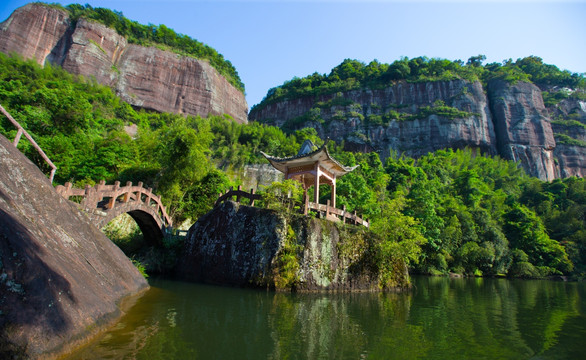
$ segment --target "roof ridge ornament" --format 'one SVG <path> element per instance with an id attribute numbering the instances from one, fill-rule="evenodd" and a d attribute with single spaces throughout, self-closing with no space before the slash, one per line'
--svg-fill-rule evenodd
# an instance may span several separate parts
<path id="1" fill-rule="evenodd" d="M 297 154 L 297 156 L 300 156 L 308 154 L 316 150 L 318 148 L 317 147 L 310 139 L 306 139 L 301 146 Z"/>

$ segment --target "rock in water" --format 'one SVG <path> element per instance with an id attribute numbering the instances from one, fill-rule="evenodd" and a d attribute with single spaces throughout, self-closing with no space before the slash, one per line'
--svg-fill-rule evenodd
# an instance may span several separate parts
<path id="1" fill-rule="evenodd" d="M 58 195 L 44 174 L 4 137 L 0 135 L 0 358 L 10 358 L 15 355 L 26 358 L 54 356 L 81 344 L 105 326 L 110 324 L 121 315 L 120 302 L 127 297 L 148 288 L 148 284 L 122 251 L 100 232 L 75 205 Z"/>
<path id="2" fill-rule="evenodd" d="M 187 280 L 227 285 L 275 288 L 281 290 L 317 290 L 368 291 L 393 290 L 407 288 L 409 284 L 407 269 L 403 259 L 390 259 L 396 270 L 390 283 L 382 284 L 374 253 L 378 238 L 365 228 L 360 226 L 336 224 L 330 221 L 297 215 L 285 216 L 277 211 L 241 205 L 228 200 L 200 218 L 189 231 L 178 267 L 178 276 Z"/>

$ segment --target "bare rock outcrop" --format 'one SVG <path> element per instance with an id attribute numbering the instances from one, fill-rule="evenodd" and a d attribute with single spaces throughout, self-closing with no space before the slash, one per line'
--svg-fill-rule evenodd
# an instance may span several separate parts
<path id="1" fill-rule="evenodd" d="M 28 4 L 20 8 L 16 9 L 10 17 L 2 23 L 0 23 L 0 51 L 7 54 L 14 52 L 19 54 L 26 59 L 34 59 L 40 64 L 44 64 L 54 58 L 63 54 L 55 54 L 54 51 L 64 50 L 64 39 L 70 30 L 71 25 L 66 13 L 45 6 L 34 4 Z"/>
<path id="2" fill-rule="evenodd" d="M 548 113 L 544 105 L 540 89 L 533 84 L 522 82 L 511 84 L 501 80 L 494 80 L 489 82 L 488 89 L 493 117 L 495 124 L 499 153 L 503 158 L 519 162 L 526 171 L 530 174 L 544 180 L 552 180 L 556 178 L 556 170 L 553 152 L 556 145 Z"/>
<path id="3" fill-rule="evenodd" d="M 574 176 L 585 178 L 586 176 L 586 147 L 558 144 L 554 151 L 555 157 L 558 163 L 559 175 L 562 178 Z"/>
<path id="4" fill-rule="evenodd" d="M 383 160 L 393 151 L 413 157 L 419 157 L 442 148 L 473 148 L 489 155 L 498 155 L 503 158 L 515 161 L 529 174 L 549 181 L 559 177 L 582 176 L 586 171 L 584 158 L 586 137 L 586 102 L 570 98 L 562 100 L 553 108 L 545 108 L 541 89 L 532 83 L 520 82 L 513 84 L 498 80 L 491 80 L 485 89 L 480 82 L 470 82 L 462 80 L 415 83 L 400 82 L 383 89 L 361 89 L 331 94 L 284 100 L 255 107 L 248 116 L 250 120 L 269 123 L 292 130 L 308 126 L 314 127 L 321 137 L 345 142 L 346 150 L 364 152 L 377 151 Z M 558 145 L 555 138 L 560 134 L 568 135 L 569 140 Z M 575 121 L 551 121 L 557 118 L 570 119 Z"/>
<path id="5" fill-rule="evenodd" d="M 370 252 L 377 240 L 375 235 L 364 228 L 352 225 L 339 226 L 329 221 L 301 216 L 287 217 L 277 211 L 241 205 L 228 200 L 203 216 L 190 228 L 177 270 L 179 277 L 187 280 L 237 286 L 275 288 L 285 290 L 301 290 L 380 291 L 382 287 L 379 273 Z M 408 287 L 408 275 L 406 266 L 402 259 L 395 259 L 395 289 Z"/>
<path id="6" fill-rule="evenodd" d="M 68 18 L 68 14 L 62 10 L 42 4 L 29 4 L 18 9 L 4 22 L 0 25 L 0 51 L 7 53 L 15 52 L 27 59 L 32 58 L 42 65 L 48 62 L 62 66 L 66 71 L 89 77 L 95 77 L 98 82 L 110 86 L 125 101 L 134 106 L 157 111 L 203 116 L 228 114 L 238 123 L 246 123 L 248 107 L 243 93 L 233 86 L 206 61 L 184 56 L 154 47 L 146 47 L 130 44 L 114 30 L 96 22 L 80 19 L 74 23 Z"/>
<path id="7" fill-rule="evenodd" d="M 412 83 L 402 82 L 384 89 L 368 89 L 354 90 L 342 93 L 288 100 L 270 104 L 258 110 L 253 110 L 249 115 L 250 120 L 260 121 L 286 127 L 311 111 L 318 113 L 320 121 L 298 122 L 298 127 L 309 125 L 315 127 L 321 137 L 328 137 L 337 141 L 345 140 L 347 149 L 357 151 L 377 151 L 383 159 L 387 157 L 391 149 L 407 155 L 417 157 L 442 148 L 478 148 L 489 154 L 496 154 L 495 135 L 487 98 L 480 83 L 458 80 L 422 83 Z M 438 106 L 448 106 L 461 112 L 461 116 L 447 116 L 438 111 L 434 113 Z M 411 116 L 410 121 L 400 117 L 381 124 L 380 118 L 392 112 L 406 117 Z M 421 108 L 432 109 L 424 114 L 420 114 Z"/>
<path id="8" fill-rule="evenodd" d="M 126 256 L 79 211 L 75 205 L 58 195 L 46 177 L 4 137 L 0 135 L 0 358 L 6 359 L 16 357 L 29 358 L 52 357 L 81 344 L 122 315 L 121 301 L 148 288 L 148 284 Z"/>

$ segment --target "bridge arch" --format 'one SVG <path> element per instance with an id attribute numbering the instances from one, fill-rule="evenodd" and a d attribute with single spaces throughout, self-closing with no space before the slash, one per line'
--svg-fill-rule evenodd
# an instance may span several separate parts
<path id="1" fill-rule="evenodd" d="M 118 181 L 113 185 L 107 185 L 102 181 L 93 187 L 88 186 L 84 189 L 77 189 L 72 187 L 71 183 L 67 183 L 63 186 L 59 185 L 55 190 L 66 199 L 77 196 L 82 198 L 80 205 L 84 208 L 92 223 L 100 229 L 107 225 L 110 221 L 122 214 L 128 213 L 138 225 L 143 235 L 145 242 L 152 245 L 161 245 L 166 232 L 172 229 L 172 221 L 167 214 L 159 196 L 154 195 L 151 188 L 145 189 L 140 181 L 136 187 L 129 181 L 125 187 L 120 187 Z"/>

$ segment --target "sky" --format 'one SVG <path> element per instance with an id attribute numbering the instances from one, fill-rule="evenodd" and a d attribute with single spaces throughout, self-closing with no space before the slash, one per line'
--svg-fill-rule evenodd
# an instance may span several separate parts
<path id="1" fill-rule="evenodd" d="M 294 77 L 303 77 L 316 72 L 326 75 L 346 58 L 359 60 L 366 63 L 375 59 L 383 63 L 390 63 L 403 57 L 413 58 L 420 56 L 465 61 L 472 56 L 483 54 L 489 63 L 535 55 L 541 57 L 545 62 L 573 72 L 586 73 L 586 0 L 487 0 L 483 1 L 401 0 L 217 0 L 82 0 L 78 3 L 120 11 L 128 18 L 143 24 L 163 24 L 179 33 L 185 34 L 214 48 L 235 66 L 246 88 L 246 97 L 249 107 L 259 103 L 270 88 L 280 85 Z M 31 1 L 21 0 L 0 0 L 0 21 L 7 19 L 13 10 Z M 68 5 L 72 1 L 50 1 Z"/>

